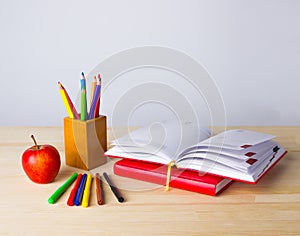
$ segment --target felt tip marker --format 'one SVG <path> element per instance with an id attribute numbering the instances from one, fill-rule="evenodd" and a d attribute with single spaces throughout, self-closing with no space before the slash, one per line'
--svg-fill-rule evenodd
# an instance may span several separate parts
<path id="1" fill-rule="evenodd" d="M 96 180 L 95 184 L 96 182 L 96 187 L 97 201 L 98 205 L 100 205 L 104 204 L 103 196 L 102 183 L 101 178 L 99 174 L 100 173 L 96 173 Z"/>
<path id="2" fill-rule="evenodd" d="M 49 205 L 50 204 L 54 204 L 60 197 L 68 188 L 75 180 L 77 178 L 78 174 L 76 173 L 74 173 L 68 180 L 53 193 L 48 200 Z"/>
<path id="3" fill-rule="evenodd" d="M 120 203 L 124 202 L 124 198 L 121 196 L 119 191 L 117 187 L 114 186 L 106 172 L 104 172 L 103 175 L 111 189 L 111 190 L 117 199 Z"/>
<path id="4" fill-rule="evenodd" d="M 74 201 L 74 205 L 78 206 L 80 205 L 82 200 L 83 192 L 85 186 L 87 175 L 88 174 L 83 174 L 80 184 L 75 197 Z"/>
<path id="5" fill-rule="evenodd" d="M 90 174 L 88 174 L 85 187 L 83 195 L 82 204 L 83 207 L 88 207 L 89 203 L 90 193 L 92 178 L 92 175 Z"/>
<path id="6" fill-rule="evenodd" d="M 74 205 L 74 201 L 75 199 L 76 193 L 78 189 L 82 178 L 82 174 L 79 174 L 76 181 L 74 186 L 69 196 L 67 203 L 68 206 L 72 206 Z"/>

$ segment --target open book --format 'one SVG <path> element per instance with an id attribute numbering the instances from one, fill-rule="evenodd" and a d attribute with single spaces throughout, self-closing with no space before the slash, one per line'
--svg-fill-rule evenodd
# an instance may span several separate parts
<path id="1" fill-rule="evenodd" d="M 198 127 L 195 123 L 187 122 L 180 123 L 173 121 L 141 128 L 113 141 L 113 147 L 104 154 L 111 157 L 125 158 L 158 163 L 167 165 L 173 163 L 179 168 L 195 170 L 204 173 L 208 173 L 244 182 L 255 183 L 276 163 L 285 155 L 286 151 L 279 144 L 272 140 L 276 136 L 245 130 L 229 130 L 213 136 L 208 128 Z"/>

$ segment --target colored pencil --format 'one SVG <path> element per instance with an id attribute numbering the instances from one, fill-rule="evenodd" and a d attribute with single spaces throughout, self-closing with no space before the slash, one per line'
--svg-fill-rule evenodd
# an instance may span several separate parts
<path id="1" fill-rule="evenodd" d="M 92 106 L 92 102 L 95 90 L 97 83 L 97 78 L 98 77 L 94 76 L 94 80 L 93 80 L 91 89 L 90 104 L 90 108 Z"/>
<path id="2" fill-rule="evenodd" d="M 97 83 L 94 93 L 93 99 L 90 110 L 88 118 L 91 119 L 96 118 L 96 108 L 97 102 L 100 96 L 100 90 L 101 88 L 100 81 L 97 81 Z"/>
<path id="3" fill-rule="evenodd" d="M 64 104 L 67 111 L 69 117 L 73 119 L 74 117 L 74 115 L 72 111 L 71 106 L 68 100 L 65 89 L 64 88 L 60 82 L 58 82 L 59 90 L 60 93 Z"/>
<path id="4" fill-rule="evenodd" d="M 80 118 L 80 117 L 72 101 L 63 85 L 59 82 L 58 83 L 60 89 L 61 95 L 62 93 L 61 89 L 62 91 L 63 89 L 64 95 L 63 101 L 66 97 L 68 105 L 68 109 L 70 109 L 73 115 L 73 116 L 69 118 L 81 119 Z M 62 96 L 63 98 L 63 95 Z"/>
<path id="5" fill-rule="evenodd" d="M 86 89 L 86 80 L 83 72 L 82 71 L 81 87 L 81 108 L 80 119 L 84 121 L 87 119 L 87 106 Z"/>
<path id="6" fill-rule="evenodd" d="M 100 74 L 98 74 L 98 79 L 100 86 L 99 98 L 98 98 L 96 106 L 94 118 L 95 118 L 99 116 L 100 108 L 101 93 L 102 84 L 102 80 Z"/>

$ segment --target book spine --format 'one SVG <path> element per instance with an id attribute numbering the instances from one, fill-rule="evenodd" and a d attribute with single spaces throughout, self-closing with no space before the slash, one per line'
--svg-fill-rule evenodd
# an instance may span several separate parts
<path id="1" fill-rule="evenodd" d="M 118 165 L 118 163 L 114 163 L 114 173 L 117 175 L 144 181 L 153 183 L 161 185 L 165 185 L 166 181 L 166 175 L 164 175 L 164 174 L 146 170 L 134 168 L 127 166 Z M 181 178 L 180 176 L 171 176 L 170 185 L 170 187 L 172 187 L 190 191 L 209 195 L 214 196 L 216 196 L 216 190 L 215 185 L 198 181 L 194 181 L 190 179 Z"/>

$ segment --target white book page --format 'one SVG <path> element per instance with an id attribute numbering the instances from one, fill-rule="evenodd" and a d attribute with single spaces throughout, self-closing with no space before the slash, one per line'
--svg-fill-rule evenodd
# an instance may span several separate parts
<path id="1" fill-rule="evenodd" d="M 277 153 L 273 152 L 273 149 L 266 153 L 266 158 L 263 158 L 261 163 L 255 166 L 255 168 L 249 169 L 247 171 L 239 169 L 235 169 L 227 165 L 220 163 L 207 159 L 196 158 L 192 161 L 186 160 L 178 163 L 177 165 L 182 168 L 187 168 L 197 170 L 206 173 L 210 173 L 230 178 L 234 179 L 247 181 L 252 182 L 256 182 L 279 158 L 283 155 L 285 151 L 282 147 L 277 144 L 278 147 L 280 148 Z"/>
<path id="2" fill-rule="evenodd" d="M 165 156 L 169 157 L 169 160 L 175 160 L 178 155 L 186 148 L 199 142 L 210 137 L 211 131 L 206 127 L 200 127 L 195 123 L 189 122 L 167 121 L 168 122 L 155 123 L 151 125 L 134 131 L 127 135 L 113 141 L 113 145 L 122 146 L 124 152 L 130 152 L 130 147 L 142 148 L 144 153 L 155 153 L 159 156 Z M 105 153 L 107 155 L 113 155 L 113 150 L 110 150 Z"/>
<path id="3" fill-rule="evenodd" d="M 167 164 L 170 162 L 169 158 L 165 158 L 165 157 L 154 154 L 136 151 L 128 152 L 123 150 L 116 146 L 115 146 L 105 153 L 106 155 L 114 157 L 125 158 L 133 159 L 137 160 L 154 162 L 163 164 Z"/>
<path id="4" fill-rule="evenodd" d="M 226 166 L 233 169 L 237 169 L 243 171 L 247 171 L 248 166 L 251 166 L 243 160 L 220 154 L 210 153 L 196 152 L 188 154 L 179 160 L 177 160 L 176 164 L 184 165 L 183 164 L 183 162 L 186 166 L 186 168 L 189 168 L 189 165 L 193 163 L 200 163 L 205 162 L 213 164 L 219 164 L 223 166 Z"/>
<path id="5" fill-rule="evenodd" d="M 188 148 L 182 155 L 181 154 L 179 159 L 182 159 L 186 157 L 184 156 L 190 155 L 194 153 L 215 153 L 213 154 L 218 155 L 220 154 L 243 160 L 247 160 L 250 158 L 254 158 L 258 160 L 260 159 L 261 155 L 261 154 L 265 153 L 273 148 L 273 146 L 276 146 L 276 142 L 272 141 L 273 140 L 269 140 L 252 146 L 251 146 L 247 148 L 237 150 L 237 149 L 222 148 L 218 147 L 200 146 L 194 146 L 190 148 Z"/>
<path id="6" fill-rule="evenodd" d="M 234 169 L 238 169 L 242 171 L 248 171 L 254 168 L 261 163 L 273 153 L 273 148 L 277 146 L 277 143 L 272 140 L 271 140 L 240 150 L 233 150 L 224 148 L 222 149 L 214 148 L 198 149 L 200 150 L 193 149 L 193 151 L 188 152 L 177 160 L 178 163 L 185 161 L 187 164 L 187 158 L 190 162 L 194 159 L 207 159 L 230 167 Z M 246 162 L 250 159 L 253 160 L 250 162 Z"/>
<path id="7" fill-rule="evenodd" d="M 257 156 L 258 160 L 251 164 L 247 162 L 247 160 L 236 158 L 231 157 L 233 156 L 228 156 L 228 155 L 205 152 L 194 152 L 187 155 L 176 162 L 179 163 L 184 163 L 186 164 L 186 168 L 188 168 L 189 163 L 200 162 L 198 161 L 202 159 L 203 161 L 208 160 L 209 163 L 214 163 L 223 165 L 233 169 L 239 170 L 244 172 L 248 172 L 253 169 L 254 169 L 269 157 L 273 152 L 272 149 L 274 148 L 269 148 L 269 149 L 261 153 L 257 154 Z"/>
<path id="8" fill-rule="evenodd" d="M 251 170 L 250 174 L 254 177 L 255 181 L 259 178 L 267 171 L 271 168 L 274 163 L 284 154 L 286 150 L 282 147 L 279 145 L 277 146 L 280 148 L 277 153 L 271 153 L 269 157 L 265 159 L 263 163 L 262 163 L 253 170 Z"/>
<path id="9" fill-rule="evenodd" d="M 229 130 L 216 135 L 211 137 L 199 143 L 197 146 L 219 147 L 221 147 L 231 149 L 240 150 L 247 146 L 252 146 L 272 139 L 276 137 L 275 136 L 267 134 L 252 131 L 246 130 Z"/>
<path id="10" fill-rule="evenodd" d="M 250 181 L 248 182 L 253 182 L 255 181 L 253 176 L 247 173 L 230 168 L 227 166 L 222 166 L 204 162 L 200 160 L 199 159 L 199 163 L 195 163 L 190 165 L 190 169 L 197 170 L 203 173 L 208 173 L 215 174 L 221 176 L 239 180 Z M 178 166 L 181 167 L 181 165 Z"/>
<path id="11" fill-rule="evenodd" d="M 147 147 L 147 151 L 146 149 L 142 147 L 132 146 L 123 146 L 117 145 L 119 146 L 115 146 L 109 149 L 105 154 L 109 156 L 117 156 L 124 157 L 125 153 L 127 157 L 131 155 L 130 159 L 131 158 L 138 159 L 140 160 L 141 158 L 137 157 L 140 155 L 143 155 L 142 159 L 145 160 L 146 161 L 151 161 L 151 159 L 153 156 L 157 156 L 157 158 L 163 159 L 169 162 L 170 162 L 170 158 L 154 146 L 148 145 Z"/>

